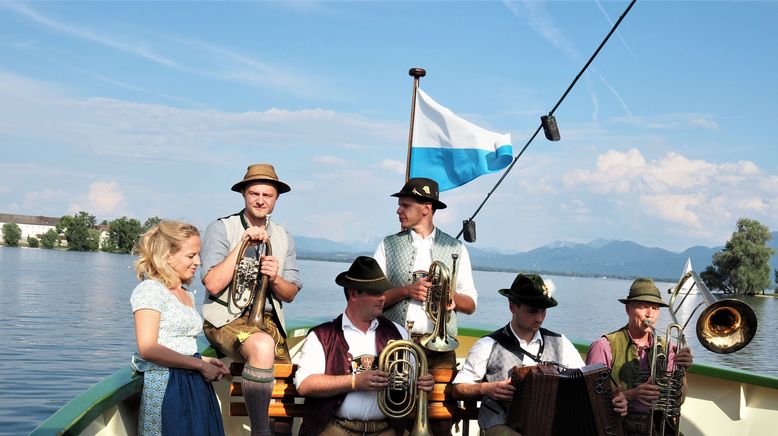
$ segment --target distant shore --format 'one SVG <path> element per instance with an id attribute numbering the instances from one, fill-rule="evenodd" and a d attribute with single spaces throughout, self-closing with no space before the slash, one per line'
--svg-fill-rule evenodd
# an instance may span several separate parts
<path id="1" fill-rule="evenodd" d="M 633 280 L 639 276 L 619 275 L 609 275 L 594 273 L 577 273 L 562 271 L 556 271 L 538 270 L 515 268 L 496 268 L 474 264 L 473 269 L 477 271 L 517 273 L 522 272 L 556 276 L 628 280 Z M 301 260 L 308 260 L 339 263 L 350 263 L 356 256 L 365 255 L 372 255 L 372 253 L 363 252 L 365 253 L 335 253 L 326 255 L 298 253 L 297 258 Z M 655 282 L 671 283 L 675 283 L 678 279 L 654 277 Z M 755 294 L 755 296 L 772 297 L 778 297 L 774 290 L 773 293 Z M 25 243 L 21 244 L 17 247 L 35 249 L 47 249 L 40 247 L 30 247 Z M 67 247 L 54 247 L 50 249 L 56 250 L 67 251 Z M 718 295 L 725 296 L 730 295 L 723 293 L 715 293 Z M 0 241 L 0 247 L 5 247 L 7 246 Z M 118 252 L 107 252 L 105 253 L 126 254 Z"/>

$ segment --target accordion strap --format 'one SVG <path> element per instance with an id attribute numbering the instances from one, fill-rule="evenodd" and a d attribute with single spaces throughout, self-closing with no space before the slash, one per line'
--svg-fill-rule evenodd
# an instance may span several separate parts
<path id="1" fill-rule="evenodd" d="M 501 346 L 521 359 L 526 355 L 528 357 L 537 363 L 542 363 L 541 358 L 545 345 L 545 340 L 542 340 L 537 355 L 532 354 L 523 348 L 515 336 L 510 330 L 510 324 L 507 324 L 504 328 L 491 333 L 488 336 L 496 341 Z M 541 333 L 541 339 L 543 336 L 541 331 Z"/>

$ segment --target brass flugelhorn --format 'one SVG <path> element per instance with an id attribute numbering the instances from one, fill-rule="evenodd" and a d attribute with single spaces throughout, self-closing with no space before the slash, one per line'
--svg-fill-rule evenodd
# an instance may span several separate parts
<path id="1" fill-rule="evenodd" d="M 429 428 L 427 392 L 417 388 L 417 380 L 428 373 L 428 363 L 423 349 L 412 341 L 402 340 L 390 340 L 381 352 L 378 358 L 378 370 L 388 373 L 388 388 L 377 392 L 378 406 L 382 413 L 390 418 L 403 418 L 409 416 L 415 409 L 416 413 L 415 423 L 410 435 L 417 436 L 428 436 L 432 434 Z"/>
<path id="2" fill-rule="evenodd" d="M 442 352 L 452 351 L 458 347 L 458 340 L 447 331 L 447 325 L 450 314 L 448 308 L 456 292 L 456 279 L 458 254 L 452 254 L 452 268 L 451 273 L 443 262 L 435 261 L 431 264 L 428 274 L 428 278 L 432 283 L 425 302 L 425 311 L 434 324 L 433 332 L 420 340 L 420 344 L 431 351 Z"/>
<path id="3" fill-rule="evenodd" d="M 282 351 L 285 341 L 275 325 L 266 323 L 264 318 L 269 282 L 268 276 L 261 274 L 261 256 L 272 256 L 272 246 L 269 240 L 259 244 L 255 252 L 250 246 L 252 243 L 250 238 L 244 238 L 238 250 L 238 257 L 231 285 L 230 296 L 235 307 L 241 311 L 252 304 L 246 324 L 257 327 L 272 337 L 276 341 L 275 352 L 275 357 L 282 357 L 286 354 Z M 244 298 L 244 294 L 248 294 L 248 299 Z"/>

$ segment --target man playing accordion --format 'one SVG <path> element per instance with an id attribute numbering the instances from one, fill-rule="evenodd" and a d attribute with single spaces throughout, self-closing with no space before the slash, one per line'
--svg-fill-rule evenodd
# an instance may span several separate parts
<path id="1" fill-rule="evenodd" d="M 557 306 L 557 302 L 552 296 L 553 284 L 534 274 L 518 274 L 509 289 L 502 289 L 498 292 L 509 299 L 509 309 L 512 315 L 511 321 L 504 327 L 480 339 L 473 345 L 465 362 L 453 382 L 453 396 L 460 399 L 477 399 L 482 401 L 479 413 L 479 425 L 486 435 L 514 435 L 521 434 L 507 424 L 507 411 L 516 391 L 509 375 L 512 368 L 536 365 L 541 362 L 553 362 L 567 368 L 579 368 L 584 366 L 584 362 L 572 343 L 563 335 L 541 328 L 548 308 Z M 626 400 L 622 394 L 614 395 L 612 402 L 615 412 L 622 414 L 626 412 Z"/>

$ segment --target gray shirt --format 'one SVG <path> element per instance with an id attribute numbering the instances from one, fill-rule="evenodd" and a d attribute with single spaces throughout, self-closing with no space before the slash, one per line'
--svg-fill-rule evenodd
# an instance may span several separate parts
<path id="1" fill-rule="evenodd" d="M 222 262 L 230 252 L 229 247 L 230 246 L 226 228 L 223 222 L 216 220 L 210 224 L 207 228 L 203 238 L 201 252 L 201 280 L 215 266 Z M 300 279 L 300 273 L 296 257 L 296 250 L 294 241 L 290 234 L 285 230 L 288 241 L 288 248 L 285 254 L 284 268 L 281 274 L 282 278 L 287 281 L 294 284 L 300 289 L 302 289 L 302 283 Z M 280 257 L 281 253 L 273 253 L 274 256 Z"/>

